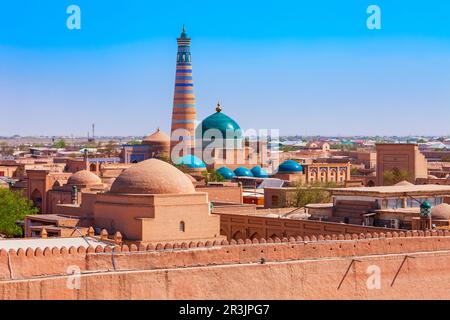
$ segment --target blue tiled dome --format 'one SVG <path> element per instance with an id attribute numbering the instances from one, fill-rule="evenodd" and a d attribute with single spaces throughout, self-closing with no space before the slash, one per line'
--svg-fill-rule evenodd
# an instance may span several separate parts
<path id="1" fill-rule="evenodd" d="M 425 201 L 421 203 L 420 208 L 423 209 L 431 209 L 432 207 L 429 201 L 427 200 L 425 200 Z"/>
<path id="2" fill-rule="evenodd" d="M 226 167 L 222 167 L 218 169 L 217 168 L 217 173 L 218 173 L 224 178 L 228 180 L 232 179 L 232 178 L 236 177 L 236 174 L 230 169 Z"/>
<path id="3" fill-rule="evenodd" d="M 233 139 L 238 139 L 242 137 L 242 132 L 240 127 L 233 119 L 221 112 L 222 110 L 219 104 L 216 109 L 217 112 L 209 116 L 203 120 L 197 129 L 196 134 L 197 138 L 203 138 L 208 130 L 218 130 L 222 135 L 222 139 L 229 138 L 229 135 L 233 135 L 230 137 Z M 214 131 L 209 134 L 214 134 Z"/>
<path id="4" fill-rule="evenodd" d="M 237 176 L 244 177 L 253 177 L 253 176 L 252 172 L 248 169 L 244 167 L 238 167 L 238 168 L 234 170 L 234 172 Z"/>
<path id="5" fill-rule="evenodd" d="M 197 157 L 193 155 L 185 155 L 177 160 L 175 163 L 178 165 L 182 165 L 186 166 L 191 169 L 195 169 L 206 168 L 206 166 L 204 162 L 200 159 Z"/>
<path id="6" fill-rule="evenodd" d="M 256 166 L 252 168 L 251 171 L 253 175 L 254 176 L 260 178 L 268 178 L 268 174 L 267 171 L 259 166 Z"/>
<path id="7" fill-rule="evenodd" d="M 303 171 L 303 167 L 300 164 L 293 160 L 288 160 L 284 162 L 278 167 L 278 172 L 283 173 L 298 173 Z"/>

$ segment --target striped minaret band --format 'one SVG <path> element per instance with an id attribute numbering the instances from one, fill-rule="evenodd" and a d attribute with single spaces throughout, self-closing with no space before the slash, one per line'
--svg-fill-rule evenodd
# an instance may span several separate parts
<path id="1" fill-rule="evenodd" d="M 171 131 L 171 149 L 179 143 L 179 134 L 173 132 L 178 129 L 184 129 L 187 134 L 183 134 L 184 141 L 189 140 L 186 145 L 190 148 L 195 147 L 195 135 L 196 115 L 195 98 L 192 77 L 192 72 L 190 46 L 190 39 L 187 35 L 183 25 L 183 30 L 180 36 L 177 40 L 178 44 L 178 48 L 176 70 L 175 85 L 172 118 Z"/>

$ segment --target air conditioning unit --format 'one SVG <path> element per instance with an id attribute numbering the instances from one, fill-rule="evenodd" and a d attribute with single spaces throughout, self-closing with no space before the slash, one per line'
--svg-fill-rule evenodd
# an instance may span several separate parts
<path id="1" fill-rule="evenodd" d="M 390 219 L 390 223 L 389 226 L 390 228 L 399 229 L 400 227 L 400 220 L 398 219 Z"/>

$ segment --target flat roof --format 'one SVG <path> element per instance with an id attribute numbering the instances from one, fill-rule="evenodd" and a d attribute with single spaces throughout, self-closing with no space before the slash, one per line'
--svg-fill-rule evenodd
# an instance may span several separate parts
<path id="1" fill-rule="evenodd" d="M 25 249 L 30 248 L 34 249 L 39 248 L 44 249 L 47 247 L 51 248 L 55 247 L 60 248 L 65 247 L 68 249 L 73 246 L 78 247 L 82 246 L 86 248 L 90 246 L 96 247 L 99 245 L 103 247 L 112 245 L 94 238 L 88 237 L 81 238 L 80 236 L 76 238 L 35 238 L 13 239 L 0 239 L 0 249 L 10 250 L 11 249 L 17 250 L 20 248 Z"/>
<path id="2" fill-rule="evenodd" d="M 38 220 L 52 221 L 71 220 L 80 220 L 81 218 L 82 217 L 72 216 L 67 216 L 55 214 L 36 214 L 32 215 L 29 215 L 25 217 L 30 218 Z"/>
<path id="3" fill-rule="evenodd" d="M 450 185 L 444 185 L 429 184 L 425 185 L 420 185 L 390 186 L 366 187 L 333 188 L 328 189 L 334 193 L 365 193 L 369 194 L 406 193 L 430 193 L 437 192 L 439 193 L 446 192 L 450 193 Z"/>
<path id="4" fill-rule="evenodd" d="M 333 203 L 313 203 L 305 205 L 305 208 L 329 208 L 333 207 Z"/>

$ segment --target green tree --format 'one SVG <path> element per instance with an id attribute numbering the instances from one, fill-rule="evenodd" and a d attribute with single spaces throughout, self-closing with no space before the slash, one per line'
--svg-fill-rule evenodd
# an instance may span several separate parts
<path id="1" fill-rule="evenodd" d="M 210 172 L 204 172 L 203 175 L 205 178 L 205 183 L 207 184 L 210 182 L 220 182 L 225 181 L 224 177 L 221 175 L 215 170 L 211 170 Z"/>
<path id="2" fill-rule="evenodd" d="M 64 139 L 61 139 L 59 140 L 53 144 L 53 147 L 56 148 L 61 149 L 66 148 L 67 145 Z"/>
<path id="3" fill-rule="evenodd" d="M 392 170 L 385 171 L 383 174 L 384 185 L 393 185 L 402 181 L 406 180 L 410 180 L 410 176 L 409 172 L 405 170 L 401 170 L 397 168 L 393 168 Z"/>
<path id="4" fill-rule="evenodd" d="M 288 203 L 289 207 L 296 207 L 301 208 L 308 204 L 317 203 L 327 203 L 331 202 L 331 194 L 328 188 L 336 187 L 336 183 L 317 183 L 313 184 L 305 185 L 298 184 L 294 194 Z"/>
<path id="5" fill-rule="evenodd" d="M 12 191 L 7 188 L 0 188 L 0 232 L 8 237 L 18 237 L 22 236 L 22 230 L 16 223 L 16 221 L 21 220 L 27 215 L 37 214 L 38 209 L 34 207 L 31 201 L 23 197 L 22 193 L 14 191 Z"/>

